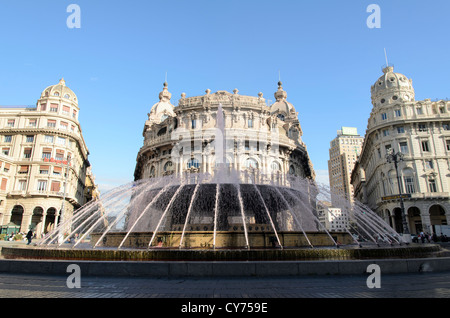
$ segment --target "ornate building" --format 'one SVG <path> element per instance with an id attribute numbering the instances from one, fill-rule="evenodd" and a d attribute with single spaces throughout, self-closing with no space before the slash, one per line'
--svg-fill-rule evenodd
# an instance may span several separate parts
<path id="1" fill-rule="evenodd" d="M 20 227 L 20 231 L 24 232 L 30 229 L 34 230 L 38 237 L 47 232 L 54 226 L 55 221 L 60 222 L 62 218 L 70 217 L 75 209 L 83 205 L 88 199 L 97 196 L 97 191 L 88 159 L 89 152 L 84 140 L 78 119 L 79 109 L 77 97 L 73 91 L 65 85 L 63 78 L 58 84 L 47 87 L 42 93 L 35 107 L 0 107 L 0 177 L 1 181 L 0 194 L 0 225 L 14 224 Z"/>
<path id="2" fill-rule="evenodd" d="M 394 72 L 393 67 L 383 68 L 383 74 L 371 88 L 371 92 L 373 108 L 369 119 L 361 154 L 352 173 L 352 181 L 356 199 L 366 204 L 380 215 L 400 233 L 403 233 L 399 192 L 403 193 L 406 219 L 411 234 L 423 230 L 433 234 L 435 225 L 445 225 L 450 223 L 450 102 L 446 100 L 432 101 L 428 99 L 416 101 L 412 81 L 402 74 Z M 403 153 L 403 159 L 398 165 L 398 178 L 394 164 L 387 161 L 386 157 L 391 151 Z"/>
<path id="3" fill-rule="evenodd" d="M 288 174 L 314 179 L 315 175 L 305 145 L 302 140 L 302 132 L 297 113 L 293 105 L 286 100 L 287 96 L 280 81 L 275 95 L 276 102 L 269 106 L 261 93 L 257 97 L 240 95 L 236 89 L 231 93 L 222 90 L 213 93 L 208 89 L 204 96 L 187 97 L 183 92 L 177 106 L 170 103 L 171 95 L 165 82 L 163 91 L 159 95 L 159 102 L 153 105 L 143 130 L 144 144 L 138 153 L 135 174 L 135 180 L 174 174 L 179 175 L 192 172 L 208 173 L 213 175 L 217 164 L 222 163 L 217 155 L 219 142 L 218 134 L 218 110 L 222 109 L 222 114 L 225 138 L 223 162 L 230 170 L 249 171 L 260 176 L 267 175 L 280 181 Z"/>

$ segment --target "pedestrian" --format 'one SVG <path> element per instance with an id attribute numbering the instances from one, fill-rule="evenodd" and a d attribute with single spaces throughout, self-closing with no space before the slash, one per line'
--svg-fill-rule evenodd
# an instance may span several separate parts
<path id="1" fill-rule="evenodd" d="M 423 244 L 425 241 L 425 236 L 423 231 L 420 232 L 420 237 Z"/>
<path id="2" fill-rule="evenodd" d="M 29 245 L 31 242 L 33 237 L 33 233 L 31 229 L 27 234 L 26 237 L 28 241 L 27 245 Z"/>

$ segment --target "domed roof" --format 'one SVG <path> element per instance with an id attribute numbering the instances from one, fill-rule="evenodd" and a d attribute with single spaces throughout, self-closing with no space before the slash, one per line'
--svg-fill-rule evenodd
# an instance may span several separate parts
<path id="1" fill-rule="evenodd" d="M 171 94 L 168 90 L 168 85 L 166 81 L 162 92 L 160 92 L 159 97 L 160 101 L 152 106 L 152 108 L 149 114 L 149 119 L 151 122 L 158 123 L 164 121 L 167 116 L 175 117 L 174 109 L 174 105 L 170 104 Z"/>
<path id="2" fill-rule="evenodd" d="M 413 100 L 414 96 L 414 90 L 412 84 L 412 80 L 407 78 L 404 74 L 394 72 L 394 68 L 392 66 L 388 66 L 383 69 L 383 75 L 372 85 L 371 89 L 372 99 L 374 103 L 381 98 L 388 98 L 394 93 L 400 94 L 405 92 L 404 99 L 407 100 Z M 402 96 L 397 96 L 398 99 Z"/>
<path id="3" fill-rule="evenodd" d="M 70 88 L 66 86 L 65 81 L 62 77 L 58 84 L 49 86 L 42 92 L 41 97 L 42 98 L 55 96 L 53 97 L 61 97 L 69 100 L 77 104 L 78 100 L 76 95 Z"/>
<path id="4" fill-rule="evenodd" d="M 287 96 L 287 93 L 283 90 L 282 85 L 282 81 L 278 82 L 278 89 L 274 94 L 275 99 L 276 97 L 276 101 L 271 106 L 271 112 L 272 114 L 278 111 L 280 113 L 284 113 L 288 116 L 291 112 L 295 113 L 295 109 L 293 105 L 286 100 Z"/>

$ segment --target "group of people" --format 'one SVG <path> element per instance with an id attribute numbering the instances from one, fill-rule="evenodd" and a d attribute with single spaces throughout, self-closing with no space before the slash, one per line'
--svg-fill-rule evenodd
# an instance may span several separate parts
<path id="1" fill-rule="evenodd" d="M 444 234 L 443 233 L 439 236 L 435 233 L 434 233 L 431 235 L 428 233 L 422 231 L 418 234 L 417 241 L 418 242 L 423 242 L 421 243 L 430 242 L 448 242 L 449 238 Z"/>
<path id="2" fill-rule="evenodd" d="M 33 238 L 37 237 L 36 236 L 32 231 L 33 230 L 29 230 L 27 234 L 25 235 L 26 234 L 22 232 L 14 233 L 15 232 L 10 233 L 10 235 L 5 237 L 5 240 L 9 241 L 13 241 L 16 235 L 21 235 L 21 236 L 26 238 L 27 240 L 27 245 L 31 244 Z"/>

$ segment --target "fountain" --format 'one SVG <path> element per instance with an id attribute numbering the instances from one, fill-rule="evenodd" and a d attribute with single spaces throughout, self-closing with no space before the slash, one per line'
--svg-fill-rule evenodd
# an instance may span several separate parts
<path id="1" fill-rule="evenodd" d="M 328 187 L 316 183 L 310 179 L 287 175 L 277 179 L 253 169 L 235 170 L 228 166 L 225 158 L 226 140 L 222 108 L 219 103 L 215 141 L 216 168 L 214 174 L 193 172 L 138 180 L 118 187 L 102 195 L 99 200 L 91 201 L 73 213 L 73 217 L 64 220 L 52 231 L 39 241 L 36 247 L 27 251 L 28 257 L 47 258 L 61 258 L 130 260 L 263 260 L 351 258 L 361 258 L 373 256 L 394 255 L 392 250 L 401 251 L 402 255 L 422 254 L 430 251 L 393 248 L 404 246 L 401 236 L 369 208 L 358 202 L 352 204 L 347 200 L 331 193 Z M 333 201 L 341 208 L 342 214 L 349 218 L 347 227 L 338 232 L 330 232 L 322 223 L 317 210 L 321 201 Z"/>

